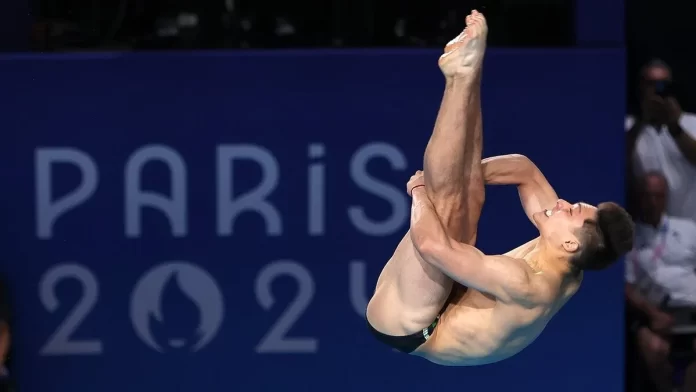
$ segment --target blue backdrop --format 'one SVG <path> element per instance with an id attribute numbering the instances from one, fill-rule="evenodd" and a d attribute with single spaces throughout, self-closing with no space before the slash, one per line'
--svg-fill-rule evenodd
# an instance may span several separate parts
<path id="1" fill-rule="evenodd" d="M 121 392 L 125 390 L 210 391 L 344 391 L 448 389 L 587 392 L 623 390 L 621 266 L 588 275 L 582 289 L 532 346 L 513 358 L 497 364 L 473 368 L 442 368 L 415 357 L 398 354 L 377 343 L 364 327 L 363 311 L 381 268 L 407 228 L 409 204 L 403 185 L 420 164 L 439 104 L 444 83 L 436 65 L 437 51 L 268 52 L 180 54 L 61 55 L 0 57 L 2 207 L 2 269 L 11 284 L 16 308 L 16 372 L 23 391 Z M 483 91 L 485 156 L 521 152 L 536 161 L 563 198 L 591 202 L 622 198 L 623 54 L 619 51 L 490 51 L 486 60 Z M 514 188 L 490 188 L 482 219 L 479 246 L 487 252 L 503 252 L 536 235 L 521 209 Z"/>

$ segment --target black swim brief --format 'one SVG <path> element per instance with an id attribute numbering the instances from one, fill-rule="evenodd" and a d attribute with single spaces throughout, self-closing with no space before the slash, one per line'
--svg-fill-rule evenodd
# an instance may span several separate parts
<path id="1" fill-rule="evenodd" d="M 401 336 L 396 336 L 388 335 L 378 331 L 367 321 L 368 328 L 379 341 L 404 353 L 408 354 L 413 352 L 430 338 L 439 321 L 440 317 L 439 315 L 432 324 L 418 332 L 409 335 Z"/>

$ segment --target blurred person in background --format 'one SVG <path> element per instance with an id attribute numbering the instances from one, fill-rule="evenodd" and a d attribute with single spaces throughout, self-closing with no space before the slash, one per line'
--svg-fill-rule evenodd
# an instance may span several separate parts
<path id="1" fill-rule="evenodd" d="M 14 384 L 9 369 L 10 350 L 11 342 L 11 310 L 9 294 L 9 290 L 4 280 L 0 278 L 0 392 L 10 392 L 14 391 Z"/>
<path id="2" fill-rule="evenodd" d="M 640 209 L 637 217 L 635 247 L 626 257 L 626 285 L 625 290 L 629 308 L 634 312 L 631 328 L 641 357 L 648 371 L 649 378 L 660 392 L 673 392 L 673 367 L 670 361 L 670 332 L 675 320 L 666 307 L 696 307 L 696 223 L 688 219 L 666 215 L 666 206 L 669 195 L 669 186 L 666 177 L 658 172 L 650 172 L 639 179 L 637 191 Z M 696 391 L 696 364 L 692 363 L 687 369 L 684 387 L 684 391 Z"/>
<path id="3" fill-rule="evenodd" d="M 636 116 L 629 116 L 626 120 L 627 133 L 626 137 L 627 179 L 627 189 L 634 189 L 635 179 L 651 171 L 661 171 L 667 179 L 670 187 L 669 198 L 667 202 L 667 213 L 671 216 L 687 218 L 696 220 L 696 159 L 696 115 L 684 112 L 674 94 L 672 73 L 670 67 L 662 60 L 653 60 L 641 69 L 639 87 L 640 113 Z M 638 207 L 635 199 L 631 199 L 633 195 L 629 195 L 629 204 L 634 211 Z"/>

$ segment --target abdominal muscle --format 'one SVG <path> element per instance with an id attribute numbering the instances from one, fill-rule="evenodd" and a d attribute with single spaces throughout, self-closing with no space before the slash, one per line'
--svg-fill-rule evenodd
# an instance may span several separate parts
<path id="1" fill-rule="evenodd" d="M 440 321 L 431 338 L 414 353 L 440 365 L 453 366 L 470 366 L 487 364 L 501 361 L 518 353 L 534 341 L 541 333 L 545 327 L 550 317 L 545 317 L 543 309 L 512 309 L 511 305 L 497 303 L 491 308 L 476 308 L 467 306 L 466 303 L 451 304 L 441 316 Z M 481 295 L 479 292 L 466 295 Z"/>
<path id="2" fill-rule="evenodd" d="M 501 361 L 518 353 L 534 341 L 541 333 L 554 313 L 552 309 L 541 306 L 532 308 L 526 308 L 516 304 L 503 303 L 491 296 L 475 290 L 455 285 L 452 296 L 448 300 L 448 304 L 431 338 L 414 353 L 440 365 L 451 366 L 470 366 L 487 364 Z M 521 258 L 535 246 L 536 239 L 508 253 L 510 257 Z"/>

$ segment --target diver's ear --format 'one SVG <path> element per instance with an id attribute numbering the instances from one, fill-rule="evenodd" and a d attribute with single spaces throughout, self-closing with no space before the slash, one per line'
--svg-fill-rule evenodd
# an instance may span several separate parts
<path id="1" fill-rule="evenodd" d="M 565 251 L 569 253 L 576 253 L 579 249 L 579 244 L 577 241 L 571 240 L 567 240 L 569 241 L 564 241 L 562 246 Z"/>

